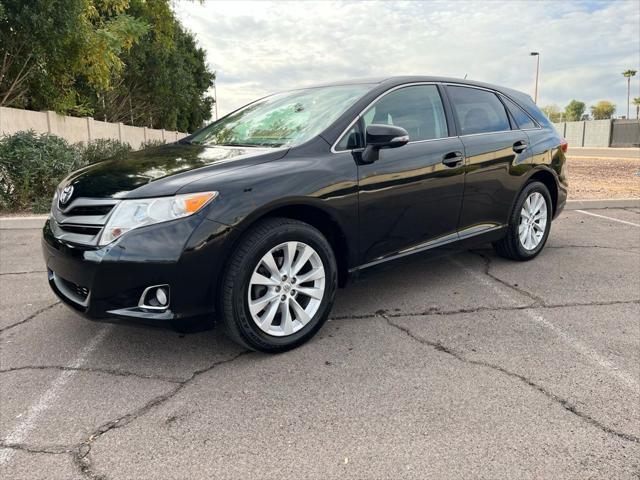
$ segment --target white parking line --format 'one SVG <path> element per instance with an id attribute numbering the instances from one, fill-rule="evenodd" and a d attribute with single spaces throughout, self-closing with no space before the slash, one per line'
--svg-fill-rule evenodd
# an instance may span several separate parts
<path id="1" fill-rule="evenodd" d="M 640 390 L 640 386 L 634 378 L 608 360 L 589 348 L 583 343 L 570 335 L 540 315 L 530 310 L 524 310 L 529 318 L 551 330 L 567 344 L 580 353 L 592 362 L 598 365 L 610 374 L 618 379 L 632 390 Z"/>
<path id="2" fill-rule="evenodd" d="M 77 372 L 77 370 L 64 370 L 53 382 L 49 388 L 41 395 L 37 402 L 30 407 L 22 422 L 15 427 L 3 441 L 7 444 L 19 444 L 25 441 L 28 434 L 36 427 L 39 417 L 46 411 L 62 392 L 65 386 L 69 381 Z M 105 325 L 80 352 L 79 355 L 66 367 L 73 369 L 82 367 L 85 363 L 90 355 L 99 345 L 111 330 L 113 325 Z M 8 448 L 0 450 L 0 465 L 7 463 L 14 456 L 15 450 L 13 449 Z"/>
<path id="3" fill-rule="evenodd" d="M 610 361 L 591 349 L 579 340 L 575 338 L 533 310 L 523 309 L 522 312 L 533 321 L 538 324 L 543 326 L 557 335 L 568 346 L 585 357 L 592 363 L 600 367 L 609 375 L 617 379 L 633 391 L 640 391 L 640 385 L 633 377 Z M 451 261 L 464 270 L 475 279 L 492 290 L 499 296 L 515 303 L 515 299 L 492 281 L 470 268 L 463 265 L 456 260 Z"/>
<path id="4" fill-rule="evenodd" d="M 640 224 L 635 223 L 615 218 L 589 212 L 582 210 L 574 210 L 577 212 L 588 215 L 613 221 L 637 227 L 640 227 Z"/>

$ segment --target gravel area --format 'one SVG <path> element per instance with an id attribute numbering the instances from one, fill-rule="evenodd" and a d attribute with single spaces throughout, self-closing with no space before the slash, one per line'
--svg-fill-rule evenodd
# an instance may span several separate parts
<path id="1" fill-rule="evenodd" d="M 576 158 L 568 157 L 569 199 L 604 199 L 627 198 L 640 198 L 640 158 L 617 159 L 597 158 Z"/>

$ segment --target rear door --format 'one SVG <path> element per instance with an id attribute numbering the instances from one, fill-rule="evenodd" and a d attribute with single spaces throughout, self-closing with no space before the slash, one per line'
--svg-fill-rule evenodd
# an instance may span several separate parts
<path id="1" fill-rule="evenodd" d="M 512 122 L 503 103 L 493 91 L 482 88 L 449 84 L 446 89 L 458 127 L 466 158 L 466 168 L 465 189 L 459 227 L 461 238 L 467 235 L 497 228 L 506 224 L 514 200 L 521 186 L 520 176 L 528 170 L 531 157 L 528 136 L 522 129 L 512 129 Z"/>
<path id="2" fill-rule="evenodd" d="M 464 165 L 461 142 L 449 129 L 440 90 L 436 84 L 413 84 L 392 89 L 374 102 L 361 116 L 353 131 L 347 132 L 341 145 L 348 146 L 351 138 L 352 145 L 369 124 L 390 124 L 403 127 L 408 131 L 410 139 L 408 144 L 399 148 L 380 150 L 379 160 L 371 164 L 358 166 L 359 212 L 361 263 L 374 263 L 399 254 L 408 254 L 425 247 L 425 242 L 445 241 L 457 237 L 456 229 L 460 212 L 464 182 Z"/>

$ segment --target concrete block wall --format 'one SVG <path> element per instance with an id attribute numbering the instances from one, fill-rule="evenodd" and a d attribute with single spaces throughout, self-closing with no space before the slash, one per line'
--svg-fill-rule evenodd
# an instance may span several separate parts
<path id="1" fill-rule="evenodd" d="M 0 107 L 0 135 L 9 135 L 20 131 L 33 130 L 38 133 L 49 133 L 57 135 L 72 143 L 86 142 L 97 139 L 111 139 L 130 144 L 132 148 L 137 149 L 146 141 L 163 141 L 170 143 L 188 135 L 186 133 L 161 129 L 152 129 L 144 127 L 135 127 L 118 123 L 101 122 L 90 117 L 83 118 L 59 115 L 52 111 L 40 112 L 4 107 Z"/>
<path id="2" fill-rule="evenodd" d="M 611 120 L 594 120 L 592 121 L 585 122 L 585 127 L 584 140 L 583 147 L 610 147 L 612 122 Z"/>
<path id="3" fill-rule="evenodd" d="M 571 122 L 553 123 L 559 134 L 566 138 L 570 146 L 579 147 L 609 147 L 611 143 L 612 120 L 591 120 L 587 121 Z"/>
<path id="4" fill-rule="evenodd" d="M 582 147 L 584 142 L 585 122 L 566 122 L 565 127 L 565 137 L 568 142 L 570 147 Z"/>
<path id="5" fill-rule="evenodd" d="M 553 123 L 554 126 L 557 132 L 562 136 L 566 138 L 566 123 L 564 122 L 560 122 L 562 123 Z"/>

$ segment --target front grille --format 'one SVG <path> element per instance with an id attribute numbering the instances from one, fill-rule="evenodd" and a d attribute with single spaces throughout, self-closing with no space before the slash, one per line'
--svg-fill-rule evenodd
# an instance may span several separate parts
<path id="1" fill-rule="evenodd" d="M 84 206 L 76 206 L 67 211 L 66 214 L 68 216 L 93 216 L 91 215 L 102 216 L 106 215 L 113 209 L 113 205 L 86 205 Z"/>
<path id="2" fill-rule="evenodd" d="M 96 246 L 101 232 L 109 216 L 114 208 L 117 204 L 118 200 L 109 199 L 77 198 L 71 202 L 71 204 L 65 208 L 61 208 L 56 201 L 51 213 L 52 219 L 50 223 L 53 234 L 57 238 L 72 243 L 86 245 Z"/>
<path id="3" fill-rule="evenodd" d="M 61 224 L 60 229 L 66 232 L 77 233 L 77 234 L 88 235 L 92 236 L 97 235 L 100 231 L 102 227 L 75 225 Z"/>

